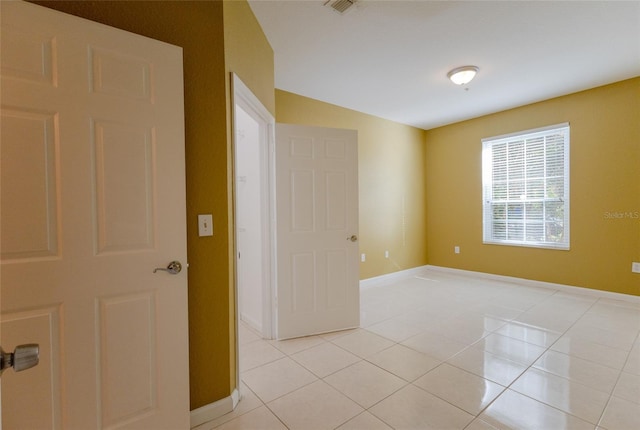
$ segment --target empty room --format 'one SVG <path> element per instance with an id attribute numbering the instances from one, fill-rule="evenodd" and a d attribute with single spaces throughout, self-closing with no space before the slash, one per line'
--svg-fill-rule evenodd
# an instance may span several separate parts
<path id="1" fill-rule="evenodd" d="M 561 429 L 628 430 L 640 428 L 640 1 L 406 1 L 402 0 L 64 1 L 1 1 L 1 258 L 2 428 L 11 429 L 467 429 Z"/>

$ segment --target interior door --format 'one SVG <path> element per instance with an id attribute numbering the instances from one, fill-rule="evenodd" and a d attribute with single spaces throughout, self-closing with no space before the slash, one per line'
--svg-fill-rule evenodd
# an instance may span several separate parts
<path id="1" fill-rule="evenodd" d="M 359 284 L 358 209 L 357 132 L 352 130 L 335 129 L 283 124 L 277 124 L 276 129 L 277 266 L 277 337 L 281 339 L 308 335 L 350 328 L 359 327 Z"/>
<path id="2" fill-rule="evenodd" d="M 180 48 L 27 3 L 2 1 L 1 6 L 1 220 L 2 320 L 1 341 L 5 351 L 24 343 L 40 343 L 40 365 L 23 372 L 5 371 L 2 377 L 2 429 L 143 429 L 189 428 L 187 297 L 187 273 L 153 272 L 176 259 L 186 267 L 185 193 L 182 52 Z"/>

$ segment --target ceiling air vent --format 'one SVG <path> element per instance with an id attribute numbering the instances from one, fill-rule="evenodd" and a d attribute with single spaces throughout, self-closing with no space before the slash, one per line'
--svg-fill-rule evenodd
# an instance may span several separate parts
<path id="1" fill-rule="evenodd" d="M 330 7 L 337 12 L 341 14 L 343 14 L 350 8 L 355 4 L 356 0 L 329 0 L 324 3 L 324 6 L 328 6 Z"/>

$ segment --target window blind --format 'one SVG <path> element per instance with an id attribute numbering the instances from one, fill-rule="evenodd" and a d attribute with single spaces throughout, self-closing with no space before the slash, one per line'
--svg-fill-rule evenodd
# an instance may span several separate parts
<path id="1" fill-rule="evenodd" d="M 509 135 L 495 137 L 482 140 L 483 148 L 483 239 L 485 243 L 504 244 L 565 249 L 569 247 L 569 123 Z"/>

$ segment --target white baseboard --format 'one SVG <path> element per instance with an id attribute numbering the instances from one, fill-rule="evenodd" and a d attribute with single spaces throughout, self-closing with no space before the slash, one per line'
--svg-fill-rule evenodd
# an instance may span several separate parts
<path id="1" fill-rule="evenodd" d="M 596 297 L 635 303 L 640 303 L 640 296 L 626 294 L 593 289 L 583 287 L 566 285 L 534 280 L 513 277 L 466 270 L 428 265 L 421 268 L 424 269 L 460 275 L 506 282 L 514 283 L 519 285 L 542 288 L 558 290 L 570 293 L 585 295 Z"/>
<path id="2" fill-rule="evenodd" d="M 380 286 L 399 281 L 405 279 L 413 277 L 428 268 L 428 266 L 422 266 L 418 267 L 396 272 L 379 276 L 366 279 L 360 281 L 360 290 L 362 290 L 374 287 Z"/>
<path id="3" fill-rule="evenodd" d="M 238 403 L 240 398 L 240 395 L 238 389 L 234 389 L 230 396 L 191 411 L 190 426 L 193 428 L 205 423 L 213 420 L 234 410 Z"/>
<path id="4" fill-rule="evenodd" d="M 252 329 L 258 333 L 262 333 L 263 332 L 262 328 L 262 324 L 257 321 L 249 315 L 245 313 L 241 313 L 241 315 L 240 319 L 245 323 Z"/>

